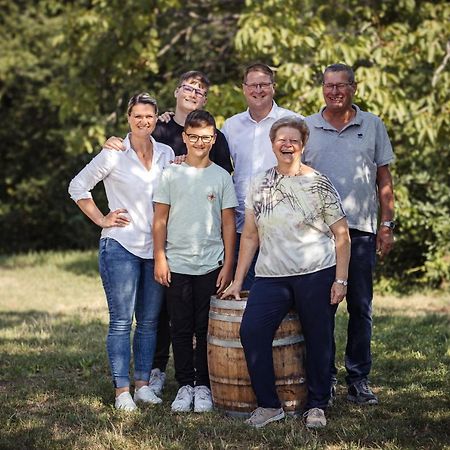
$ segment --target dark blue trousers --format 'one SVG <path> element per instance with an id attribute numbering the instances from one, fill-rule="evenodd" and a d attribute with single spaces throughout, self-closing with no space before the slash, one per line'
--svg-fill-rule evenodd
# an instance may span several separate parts
<path id="1" fill-rule="evenodd" d="M 345 354 L 345 367 L 347 372 L 346 381 L 348 385 L 363 379 L 367 379 L 371 369 L 372 360 L 371 355 L 372 315 L 373 281 L 373 275 L 376 257 L 376 234 L 350 229 L 351 243 L 351 255 L 349 269 L 348 289 L 346 299 L 349 316 L 347 334 L 347 342 Z M 337 370 L 335 363 L 335 344 L 333 339 L 332 378 L 336 378 Z"/>
<path id="2" fill-rule="evenodd" d="M 302 326 L 306 350 L 305 368 L 307 377 L 308 391 L 307 410 L 314 407 L 326 408 L 330 395 L 331 384 L 330 371 L 333 338 L 332 333 L 334 318 L 337 307 L 330 305 L 330 290 L 335 277 L 335 266 L 311 274 L 274 278 L 257 277 L 251 289 L 241 324 L 240 333 L 252 386 L 259 406 L 267 408 L 280 408 L 280 401 L 276 392 L 272 348 L 272 344 L 276 330 L 289 310 L 293 307 L 297 310 Z"/>

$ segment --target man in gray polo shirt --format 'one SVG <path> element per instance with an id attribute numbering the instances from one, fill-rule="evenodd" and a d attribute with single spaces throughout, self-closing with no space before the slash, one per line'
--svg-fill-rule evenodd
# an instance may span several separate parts
<path id="1" fill-rule="evenodd" d="M 304 151 L 303 158 L 304 162 L 328 176 L 340 194 L 349 225 L 352 244 L 347 296 L 347 306 L 349 317 L 345 358 L 345 365 L 347 372 L 346 381 L 348 385 L 347 400 L 360 404 L 378 404 L 378 399 L 367 384 L 372 362 L 370 348 L 372 328 L 372 320 L 373 272 L 375 264 L 376 252 L 381 258 L 389 253 L 394 243 L 394 202 L 393 185 L 389 167 L 394 158 L 391 144 L 383 123 L 380 118 L 370 113 L 361 111 L 353 102 L 353 97 L 356 91 L 356 84 L 353 69 L 343 64 L 334 64 L 327 67 L 323 74 L 323 95 L 326 105 L 318 113 L 305 118 L 310 130 L 310 136 Z M 333 363 L 331 374 L 335 385 L 337 370 Z M 378 204 L 380 209 L 380 219 L 378 225 Z M 342 284 L 346 284 L 347 280 L 339 280 Z"/>

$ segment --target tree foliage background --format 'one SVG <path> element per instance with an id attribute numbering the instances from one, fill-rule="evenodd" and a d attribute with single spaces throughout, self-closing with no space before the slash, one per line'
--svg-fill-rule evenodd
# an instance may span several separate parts
<path id="1" fill-rule="evenodd" d="M 62 2 L 53 0 L 0 0 L 0 115 L 2 125 L 0 129 L 0 252 L 8 253 L 42 249 L 90 248 L 96 245 L 99 230 L 82 215 L 68 197 L 67 186 L 70 179 L 99 150 L 107 135 L 126 133 L 125 103 L 134 92 L 147 90 L 157 98 L 162 110 L 173 108 L 176 79 L 182 72 L 195 68 L 206 72 L 214 84 L 208 100 L 208 109 L 221 121 L 245 108 L 240 88 L 242 69 L 247 63 L 258 60 L 270 64 L 277 72 L 277 103 L 306 115 L 316 112 L 322 104 L 319 73 L 330 63 L 343 62 L 354 66 L 359 83 L 356 101 L 363 108 L 382 116 L 393 143 L 397 159 L 393 167 L 398 222 L 396 250 L 388 259 L 377 267 L 380 286 L 399 289 L 418 285 L 447 286 L 450 279 L 450 144 L 450 6 L 447 1 L 388 0 L 381 2 L 369 0 L 326 1 L 318 0 L 184 0 L 83 0 Z M 100 187 L 94 192 L 102 207 L 106 208 L 103 191 Z"/>

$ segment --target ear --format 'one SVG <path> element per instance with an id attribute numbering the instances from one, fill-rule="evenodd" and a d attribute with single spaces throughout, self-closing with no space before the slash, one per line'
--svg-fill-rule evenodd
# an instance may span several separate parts
<path id="1" fill-rule="evenodd" d="M 188 138 L 184 130 L 182 133 L 182 139 L 185 144 L 189 143 L 188 142 Z"/>
<path id="2" fill-rule="evenodd" d="M 177 98 L 178 90 L 179 92 L 179 87 L 177 87 L 174 91 L 174 97 Z"/>

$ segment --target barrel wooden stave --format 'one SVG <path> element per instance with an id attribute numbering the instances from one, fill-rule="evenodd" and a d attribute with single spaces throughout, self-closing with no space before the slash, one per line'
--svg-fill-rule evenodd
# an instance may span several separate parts
<path id="1" fill-rule="evenodd" d="M 247 369 L 244 353 L 239 338 L 239 330 L 243 312 L 246 304 L 245 300 L 226 301 L 226 307 L 221 307 L 223 301 L 212 296 L 208 337 L 208 362 L 212 394 L 215 406 L 231 415 L 246 416 L 257 407 L 256 400 L 251 384 Z M 305 380 L 304 361 L 304 344 L 299 321 L 295 313 L 290 312 L 283 321 L 275 335 L 273 350 L 273 357 L 277 391 L 281 402 L 286 412 L 293 414 L 299 413 L 305 404 L 307 392 Z"/>

